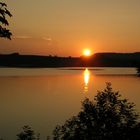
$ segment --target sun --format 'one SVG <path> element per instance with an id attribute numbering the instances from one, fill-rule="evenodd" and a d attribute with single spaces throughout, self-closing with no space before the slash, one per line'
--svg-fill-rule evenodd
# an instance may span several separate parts
<path id="1" fill-rule="evenodd" d="M 86 56 L 90 56 L 91 54 L 91 50 L 90 49 L 87 49 L 83 50 L 83 55 Z"/>

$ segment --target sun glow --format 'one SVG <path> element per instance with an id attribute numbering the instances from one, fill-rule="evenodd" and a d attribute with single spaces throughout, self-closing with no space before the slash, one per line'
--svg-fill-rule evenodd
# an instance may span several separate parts
<path id="1" fill-rule="evenodd" d="M 91 54 L 91 50 L 87 49 L 86 48 L 83 52 L 83 55 L 86 56 L 90 56 Z"/>

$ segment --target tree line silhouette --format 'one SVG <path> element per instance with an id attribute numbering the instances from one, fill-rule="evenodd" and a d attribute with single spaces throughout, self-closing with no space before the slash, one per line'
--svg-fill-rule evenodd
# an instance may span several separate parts
<path id="1" fill-rule="evenodd" d="M 97 53 L 87 58 L 83 56 L 79 57 L 67 57 L 49 56 L 28 55 L 21 55 L 18 53 L 12 53 L 14 54 L 3 55 L 5 54 L 0 54 L 0 66 L 7 67 L 48 67 L 139 67 L 140 65 L 140 53 Z"/>

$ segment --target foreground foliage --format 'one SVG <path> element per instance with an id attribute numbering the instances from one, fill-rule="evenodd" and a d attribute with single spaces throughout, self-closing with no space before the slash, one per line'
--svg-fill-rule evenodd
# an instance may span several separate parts
<path id="1" fill-rule="evenodd" d="M 11 39 L 11 36 L 12 34 L 9 29 L 8 29 L 5 27 L 9 25 L 8 19 L 7 21 L 6 17 L 8 16 L 11 17 L 12 15 L 7 8 L 7 5 L 5 3 L 1 2 L 0 3 L 0 37 L 2 37 L 6 38 Z"/>
<path id="2" fill-rule="evenodd" d="M 37 138 L 40 136 L 38 134 L 38 137 L 37 137 L 34 131 L 34 129 L 33 131 L 31 127 L 27 125 L 28 126 L 25 126 L 23 127 L 21 132 L 18 134 L 17 135 L 18 139 L 16 140 L 36 140 L 40 138 Z"/>
<path id="3" fill-rule="evenodd" d="M 137 70 L 137 74 L 140 78 L 140 67 L 135 70 Z"/>
<path id="4" fill-rule="evenodd" d="M 107 84 L 106 88 L 102 91 L 98 91 L 98 92 L 93 101 L 88 100 L 90 99 L 85 99 L 82 104 L 82 109 L 78 114 L 78 115 L 73 117 L 66 121 L 64 125 L 60 126 L 60 125 L 57 126 L 53 132 L 54 140 L 105 140 L 103 139 L 112 140 L 136 140 L 140 139 L 140 124 L 138 121 L 138 115 L 135 111 L 134 108 L 134 104 L 127 101 L 129 100 L 125 99 L 121 99 L 121 95 L 117 92 L 113 91 L 110 83 L 107 83 Z"/>

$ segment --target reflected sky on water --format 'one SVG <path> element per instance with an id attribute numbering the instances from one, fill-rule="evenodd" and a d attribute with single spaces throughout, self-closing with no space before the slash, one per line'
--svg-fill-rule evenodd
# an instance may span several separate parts
<path id="1" fill-rule="evenodd" d="M 61 124 L 65 122 L 65 120 L 76 114 L 80 111 L 81 107 L 81 102 L 87 97 L 91 99 L 95 96 L 98 90 L 104 90 L 106 82 L 111 82 L 114 90 L 117 91 L 119 90 L 122 96 L 132 101 L 136 104 L 136 108 L 140 111 L 140 78 L 136 77 L 134 68 L 128 68 L 124 69 L 114 68 L 77 68 L 69 69 L 71 68 L 59 69 L 12 69 L 5 68 L 0 70 L 0 132 L 0 137 L 2 137 L 6 140 L 16 139 L 16 135 L 20 130 L 21 126 L 28 124 L 32 126 L 36 131 L 41 133 L 41 135 L 45 140 L 47 135 L 51 135 L 53 129 L 57 124 Z"/>

